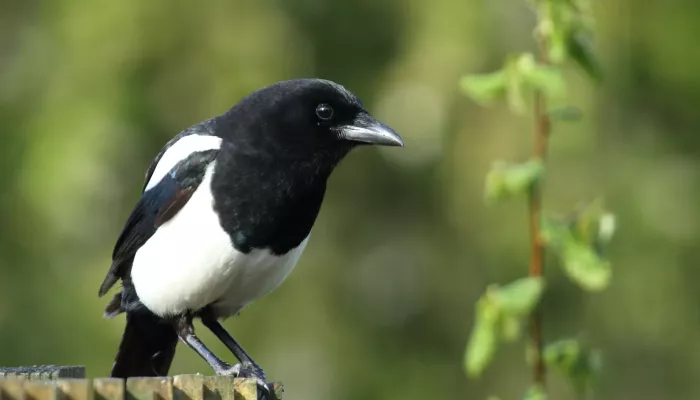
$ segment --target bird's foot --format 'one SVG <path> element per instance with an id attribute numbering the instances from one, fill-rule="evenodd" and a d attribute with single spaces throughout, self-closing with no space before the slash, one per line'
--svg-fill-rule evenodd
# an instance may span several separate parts
<path id="1" fill-rule="evenodd" d="M 266 382 L 266 378 L 262 369 L 258 366 L 249 362 L 242 362 L 224 369 L 218 370 L 217 369 L 216 374 L 222 376 L 232 376 L 240 378 L 251 378 L 255 379 L 258 387 L 258 399 L 272 399 L 271 393 L 274 391 L 272 385 Z"/>

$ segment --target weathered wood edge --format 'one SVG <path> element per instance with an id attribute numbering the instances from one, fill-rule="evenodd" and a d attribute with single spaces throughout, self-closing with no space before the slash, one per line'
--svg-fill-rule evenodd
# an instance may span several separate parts
<path id="1" fill-rule="evenodd" d="M 50 373 L 48 378 L 41 379 L 41 375 L 19 375 L 11 376 L 7 375 L 0 377 L 0 400 L 215 400 L 258 400 L 258 393 L 255 380 L 220 376 L 178 375 L 171 377 L 138 377 L 126 379 L 110 378 L 81 379 L 73 378 L 64 378 L 52 379 Z M 273 392 L 270 400 L 281 400 L 284 390 L 281 384 L 273 382 Z"/>

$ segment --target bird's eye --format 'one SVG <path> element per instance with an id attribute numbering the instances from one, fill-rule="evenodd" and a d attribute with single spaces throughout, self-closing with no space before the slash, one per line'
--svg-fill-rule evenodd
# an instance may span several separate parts
<path id="1" fill-rule="evenodd" d="M 316 114 L 318 118 L 325 121 L 330 120 L 333 116 L 333 112 L 334 114 L 333 108 L 329 105 L 325 103 L 322 103 L 317 106 L 316 110 Z"/>

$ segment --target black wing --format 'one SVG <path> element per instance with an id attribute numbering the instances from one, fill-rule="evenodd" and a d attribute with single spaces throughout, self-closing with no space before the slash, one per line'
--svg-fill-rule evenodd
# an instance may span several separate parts
<path id="1" fill-rule="evenodd" d="M 119 279 L 123 279 L 128 273 L 136 253 L 156 231 L 158 227 L 172 218 L 188 201 L 203 179 L 207 168 L 216 157 L 218 149 L 194 153 L 180 162 L 155 186 L 144 193 L 129 217 L 115 245 L 112 258 L 113 262 L 99 290 L 99 296 L 103 296 Z"/>

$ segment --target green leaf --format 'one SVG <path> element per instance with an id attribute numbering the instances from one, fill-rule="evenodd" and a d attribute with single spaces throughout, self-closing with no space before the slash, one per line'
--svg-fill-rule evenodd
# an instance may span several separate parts
<path id="1" fill-rule="evenodd" d="M 517 57 L 510 57 L 504 69 L 507 75 L 507 83 L 506 88 L 507 102 L 511 110 L 512 111 L 517 114 L 524 114 L 526 111 L 526 105 L 524 97 L 524 81 L 521 69 L 522 69 L 520 60 L 523 56 Z"/>
<path id="2" fill-rule="evenodd" d="M 609 285 L 612 274 L 611 264 L 603 255 L 605 245 L 610 241 L 615 229 L 615 220 L 613 215 L 604 211 L 600 201 L 596 200 L 578 211 L 573 216 L 563 220 L 546 219 L 542 220 L 541 236 L 546 245 L 558 255 L 567 275 L 582 288 L 589 291 L 601 291 Z"/>
<path id="3" fill-rule="evenodd" d="M 502 161 L 496 162 L 486 177 L 485 192 L 485 198 L 487 202 L 491 202 L 512 197 L 512 196 L 525 193 L 542 178 L 544 171 L 544 167 L 541 161 L 534 159 L 521 164 L 509 164 Z"/>
<path id="4" fill-rule="evenodd" d="M 571 339 L 567 339 L 550 344 L 545 347 L 543 356 L 545 364 L 553 369 L 557 369 L 567 377 L 579 394 L 584 394 L 587 387 L 591 386 L 596 377 L 599 376 L 602 364 L 600 352 L 581 345 L 578 341 Z"/>
<path id="5" fill-rule="evenodd" d="M 524 400 L 546 400 L 547 398 L 546 394 L 542 387 L 538 386 L 539 385 L 535 385 L 531 387 L 530 387 L 526 393 L 523 399 Z"/>
<path id="6" fill-rule="evenodd" d="M 525 316 L 529 315 L 538 303 L 542 295 L 544 288 L 544 280 L 540 277 L 524 277 L 492 291 L 492 295 L 497 303 L 502 313 L 514 316 Z"/>
<path id="7" fill-rule="evenodd" d="M 462 90 L 476 101 L 482 104 L 486 104 L 504 95 L 506 88 L 507 78 L 505 72 L 501 70 L 491 73 L 465 76 L 460 81 L 460 86 Z"/>
<path id="8" fill-rule="evenodd" d="M 485 105 L 505 95 L 509 108 L 515 113 L 522 114 L 526 111 L 526 102 L 525 97 L 531 89 L 542 91 L 549 97 L 558 97 L 564 93 L 565 83 L 561 73 L 556 67 L 539 64 L 532 53 L 527 53 L 518 55 L 510 56 L 502 69 L 491 73 L 464 76 L 460 81 L 460 86 L 463 91 L 477 102 Z"/>
<path id="9" fill-rule="evenodd" d="M 557 253 L 569 278 L 585 290 L 592 291 L 599 291 L 605 289 L 610 283 L 612 271 L 610 262 L 601 258 L 600 247 L 597 243 L 588 243 L 573 234 L 571 225 L 560 222 L 546 221 L 542 227 L 541 236 L 548 247 Z"/>
<path id="10" fill-rule="evenodd" d="M 565 243 L 561 256 L 566 271 L 570 278 L 580 285 L 583 288 L 590 291 L 599 291 L 605 289 L 609 284 L 612 273 L 610 263 L 600 258 L 596 250 L 593 246 L 573 240 L 570 240 Z"/>
<path id="11" fill-rule="evenodd" d="M 523 324 L 520 318 L 508 315 L 502 315 L 500 319 L 500 324 L 499 328 L 500 336 L 504 341 L 509 342 L 513 342 L 517 340 L 521 337 Z"/>
<path id="12" fill-rule="evenodd" d="M 547 45 L 547 53 L 549 61 L 555 64 L 560 64 L 566 61 L 568 54 L 566 39 L 571 28 L 575 17 L 575 13 L 571 4 L 565 1 L 548 1 L 540 3 L 538 13 L 542 19 L 540 25 L 547 28 L 541 30 L 542 34 L 542 38 Z"/>
<path id="13" fill-rule="evenodd" d="M 600 64 L 596 58 L 588 40 L 594 27 L 594 23 L 590 8 L 590 2 L 572 1 L 548 1 L 538 4 L 538 13 L 541 17 L 538 31 L 547 45 L 547 54 L 550 61 L 554 64 L 560 64 L 570 60 L 577 64 L 590 76 L 596 81 L 601 81 L 603 73 Z"/>
<path id="14" fill-rule="evenodd" d="M 554 30 L 549 37 L 547 50 L 548 59 L 555 64 L 559 64 L 563 63 L 566 59 L 568 55 L 568 51 L 567 38 L 565 34 L 560 30 Z"/>
<path id="15" fill-rule="evenodd" d="M 515 58 L 511 59 L 511 62 L 514 62 L 515 68 L 521 73 L 526 74 L 537 67 L 537 62 L 536 64 L 535 56 L 531 53 L 524 53 L 519 55 Z"/>
<path id="16" fill-rule="evenodd" d="M 464 363 L 468 376 L 475 378 L 479 376 L 492 360 L 497 348 L 497 342 L 498 334 L 497 325 L 500 315 L 500 311 L 497 306 L 488 296 L 482 296 L 476 304 L 476 313 L 475 324 L 472 330 L 465 354 Z"/>
<path id="17" fill-rule="evenodd" d="M 609 243 L 613 236 L 616 228 L 616 220 L 614 215 L 610 213 L 605 213 L 599 217 L 598 226 L 598 239 L 599 243 L 604 244 Z"/>
<path id="18" fill-rule="evenodd" d="M 576 238 L 592 246 L 596 254 L 599 258 L 603 258 L 604 251 L 606 246 L 611 240 L 616 228 L 616 221 L 614 215 L 604 210 L 601 199 L 595 199 L 577 212 L 574 217 L 572 225 L 574 228 L 573 232 Z"/>
<path id="19" fill-rule="evenodd" d="M 476 303 L 476 310 L 475 323 L 468 342 L 464 358 L 465 369 L 469 377 L 475 378 L 479 376 L 492 360 L 500 340 L 513 341 L 521 337 L 523 320 L 539 302 L 544 286 L 542 278 L 534 277 L 526 277 L 503 286 L 491 285 Z"/>
<path id="20" fill-rule="evenodd" d="M 552 219 L 554 218 L 543 218 L 541 222 L 540 232 L 541 238 L 546 246 L 556 251 L 560 250 L 565 242 L 571 239 L 571 229 L 570 225 L 567 221 Z"/>
<path id="21" fill-rule="evenodd" d="M 578 209 L 572 218 L 572 232 L 576 238 L 586 243 L 591 244 L 595 242 L 599 232 L 598 223 L 599 219 L 602 213 L 602 205 L 600 200 L 597 199 Z"/>
<path id="22" fill-rule="evenodd" d="M 567 47 L 570 58 L 592 78 L 597 82 L 603 81 L 603 73 L 602 68 L 592 49 L 592 47 L 587 39 L 583 35 L 574 33 L 568 36 L 567 41 Z"/>
<path id="23" fill-rule="evenodd" d="M 526 81 L 534 88 L 543 92 L 547 96 L 553 98 L 558 98 L 562 96 L 565 90 L 565 82 L 560 71 L 554 67 L 538 66 L 529 72 L 525 77 Z"/>
<path id="24" fill-rule="evenodd" d="M 559 97 L 564 93 L 565 83 L 561 72 L 555 67 L 538 64 L 532 54 L 524 54 L 519 57 L 517 62 L 518 68 L 524 82 L 534 89 L 542 91 L 547 97 Z"/>

